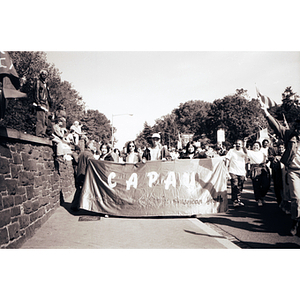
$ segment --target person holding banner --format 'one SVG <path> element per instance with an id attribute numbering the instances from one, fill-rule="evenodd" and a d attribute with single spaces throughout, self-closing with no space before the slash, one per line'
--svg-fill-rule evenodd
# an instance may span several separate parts
<path id="1" fill-rule="evenodd" d="M 72 200 L 71 209 L 76 212 L 79 208 L 79 201 L 81 192 L 84 182 L 88 165 L 90 159 L 94 159 L 94 155 L 93 154 L 96 150 L 96 148 L 93 141 L 89 141 L 84 151 L 80 153 L 78 157 L 77 172 L 75 180 L 75 184 L 76 190 L 73 201 Z"/>
<path id="2" fill-rule="evenodd" d="M 281 162 L 286 166 L 287 172 L 287 180 L 289 187 L 290 196 L 291 204 L 291 213 L 292 223 L 291 234 L 295 236 L 298 232 L 298 228 L 300 223 L 300 119 L 297 119 L 294 123 L 293 127 L 289 129 L 282 125 L 274 118 L 270 115 L 265 104 L 261 103 L 262 108 L 267 119 L 271 127 L 275 132 L 278 136 L 278 137 L 284 141 L 286 149 L 281 158 Z"/>
<path id="3" fill-rule="evenodd" d="M 239 139 L 236 141 L 235 148 L 230 149 L 225 157 L 225 162 L 228 167 L 228 171 L 230 176 L 231 182 L 231 197 L 234 207 L 244 206 L 244 203 L 240 201 L 241 196 L 241 192 L 242 192 L 246 174 L 246 154 L 243 150 L 243 141 Z"/>
<path id="4" fill-rule="evenodd" d="M 100 149 L 100 155 L 99 160 L 114 161 L 115 161 L 112 155 L 110 146 L 106 143 L 102 143 L 104 144 L 101 144 Z"/>
<path id="5" fill-rule="evenodd" d="M 168 160 L 172 159 L 167 149 L 161 145 L 160 140 L 160 134 L 158 133 L 154 133 L 152 136 L 152 147 L 150 147 L 146 148 L 143 154 L 142 158 L 144 163 L 147 161 Z"/>
<path id="6" fill-rule="evenodd" d="M 125 160 L 126 163 L 137 163 L 142 161 L 142 159 L 141 155 L 138 151 L 136 145 L 134 141 L 129 141 L 127 144 L 127 148 Z"/>
<path id="7" fill-rule="evenodd" d="M 200 158 L 200 156 L 198 152 L 196 152 L 197 148 L 196 147 L 192 142 L 188 142 L 186 145 L 185 150 L 180 157 L 180 159 L 195 159 Z"/>

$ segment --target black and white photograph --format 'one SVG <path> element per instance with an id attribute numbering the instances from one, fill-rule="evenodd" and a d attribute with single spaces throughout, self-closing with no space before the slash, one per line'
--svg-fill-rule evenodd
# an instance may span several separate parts
<path id="1" fill-rule="evenodd" d="M 27 13 L 27 5 L 18 1 L 15 13 L 6 3 L 4 13 L 14 15 L 17 31 L 13 31 L 12 18 L 8 17 L 0 53 L 0 263 L 4 267 L 3 278 L 10 282 L 18 264 L 23 269 L 30 268 L 30 278 L 59 281 L 58 286 L 66 290 L 59 296 L 54 290 L 50 297 L 66 297 L 77 298 L 99 296 L 117 299 L 123 295 L 134 299 L 198 297 L 199 293 L 214 298 L 213 288 L 220 287 L 215 296 L 219 297 L 236 276 L 232 268 L 247 269 L 246 280 L 265 280 L 262 272 L 268 272 L 267 283 L 293 284 L 295 277 L 281 279 L 280 265 L 289 265 L 288 274 L 296 267 L 300 244 L 300 49 L 295 29 L 297 16 L 291 0 L 282 6 L 266 1 L 242 5 L 232 0 L 228 6 L 219 1 L 202 6 L 202 2 L 188 1 L 181 5 L 167 1 L 144 4 L 134 1 L 107 4 L 90 1 L 79 4 L 54 2 L 43 9 Z M 285 291 L 279 291 L 273 295 L 286 297 Z M 184 287 L 175 292 L 183 277 Z M 22 290 L 28 283 L 20 278 Z M 242 277 L 236 280 L 242 285 Z"/>

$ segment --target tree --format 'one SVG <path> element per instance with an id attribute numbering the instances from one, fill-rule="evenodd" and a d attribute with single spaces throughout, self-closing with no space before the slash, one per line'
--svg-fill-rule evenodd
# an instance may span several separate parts
<path id="1" fill-rule="evenodd" d="M 88 138 L 94 140 L 97 142 L 103 142 L 107 143 L 110 142 L 111 138 L 111 126 L 110 122 L 103 113 L 101 113 L 97 110 L 87 110 L 87 112 L 86 112 L 81 120 L 83 127 L 82 129 L 87 132 Z"/>
<path id="2" fill-rule="evenodd" d="M 20 78 L 26 77 L 26 81 L 22 86 L 21 91 L 27 93 L 27 98 L 19 100 L 9 100 L 6 115 L 4 119 L 0 121 L 0 125 L 15 129 L 35 135 L 36 114 L 33 108 L 34 96 L 34 85 L 36 80 L 39 76 L 40 71 L 43 69 L 47 70 L 48 74 L 47 80 L 53 102 L 53 107 L 49 110 L 53 113 L 57 110 L 60 105 L 64 105 L 66 109 L 67 115 L 67 129 L 72 125 L 74 121 L 82 121 L 87 127 L 92 139 L 96 138 L 100 140 L 107 140 L 111 135 L 111 129 L 110 124 L 104 115 L 97 111 L 91 111 L 85 112 L 85 104 L 82 98 L 79 94 L 68 81 L 62 81 L 59 70 L 46 61 L 46 55 L 44 52 L 22 51 L 11 51 L 9 53 L 15 68 Z"/>
<path id="3" fill-rule="evenodd" d="M 209 113 L 207 119 L 208 137 L 214 142 L 216 142 L 216 132 L 221 125 L 225 130 L 226 141 L 232 143 L 239 138 L 244 138 L 258 131 L 262 128 L 267 127 L 267 123 L 264 117 L 263 117 L 260 105 L 257 99 L 248 100 L 243 96 L 245 91 L 241 94 L 238 89 L 236 94 L 226 96 L 222 99 L 215 100 Z"/>
<path id="4" fill-rule="evenodd" d="M 135 141 L 138 146 L 142 147 L 146 147 L 151 141 L 151 137 L 154 132 L 154 131 L 150 125 L 146 122 L 145 121 L 143 130 L 139 133 Z"/>
<path id="5" fill-rule="evenodd" d="M 277 119 L 282 120 L 284 115 L 287 121 L 291 126 L 297 118 L 298 120 L 300 113 L 300 109 L 299 96 L 295 91 L 294 93 L 291 86 L 288 86 L 282 94 L 282 105 L 272 109 L 270 109 L 270 113 L 272 113 Z"/>

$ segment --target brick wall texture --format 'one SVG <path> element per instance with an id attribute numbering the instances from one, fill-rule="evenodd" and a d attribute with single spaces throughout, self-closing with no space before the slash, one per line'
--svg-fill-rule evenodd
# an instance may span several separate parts
<path id="1" fill-rule="evenodd" d="M 36 229 L 40 227 L 51 215 L 64 199 L 71 199 L 75 191 L 73 169 L 71 161 L 59 162 L 55 161 L 53 149 L 50 145 L 36 144 L 21 140 L 13 141 L 4 140 L 0 138 L 0 248 L 19 248 L 28 238 L 32 237 Z"/>

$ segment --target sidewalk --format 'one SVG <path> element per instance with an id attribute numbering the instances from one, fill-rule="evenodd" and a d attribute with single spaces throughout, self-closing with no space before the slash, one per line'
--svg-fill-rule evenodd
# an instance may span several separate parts
<path id="1" fill-rule="evenodd" d="M 42 227 L 37 230 L 34 236 L 23 244 L 21 249 L 240 249 L 237 246 L 196 218 L 175 217 L 139 218 L 128 218 L 112 217 L 106 218 L 93 213 L 82 210 L 78 212 L 74 213 L 70 210 L 70 203 L 64 203 L 64 205 L 58 208 L 56 211 Z"/>

